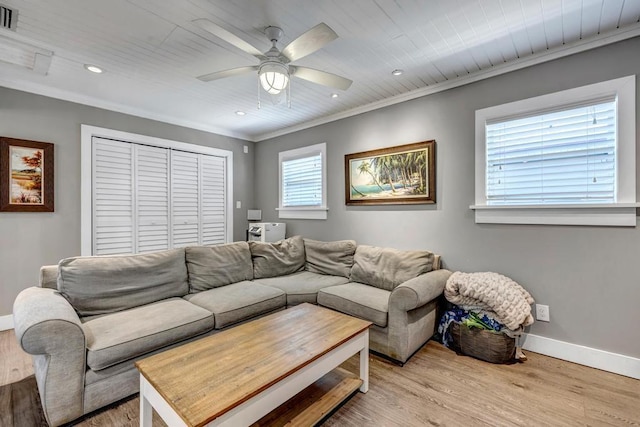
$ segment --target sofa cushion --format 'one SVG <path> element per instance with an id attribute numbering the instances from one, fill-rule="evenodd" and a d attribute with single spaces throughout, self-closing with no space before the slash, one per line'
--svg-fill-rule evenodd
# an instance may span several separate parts
<path id="1" fill-rule="evenodd" d="M 186 339 L 213 329 L 214 325 L 214 319 L 211 312 L 188 302 L 181 298 L 171 298 L 130 309 L 105 315 L 84 318 L 82 326 L 86 336 L 87 344 L 87 365 L 93 370 L 100 370 L 149 352 Z"/>
<path id="2" fill-rule="evenodd" d="M 329 275 L 340 276 L 349 278 L 351 269 L 353 265 L 353 259 L 356 248 L 356 242 L 353 240 L 346 240 L 326 242 L 308 239 L 304 239 L 305 255 L 306 260 L 305 269 L 310 272 Z"/>
<path id="3" fill-rule="evenodd" d="M 303 269 L 305 261 L 304 243 L 302 236 L 296 236 L 272 243 L 249 241 L 253 264 L 253 274 L 255 279 L 280 276 L 290 274 Z"/>
<path id="4" fill-rule="evenodd" d="M 289 275 L 278 277 L 259 279 L 255 280 L 256 283 L 280 289 L 286 293 L 287 306 L 291 306 L 306 302 L 314 304 L 317 304 L 317 294 L 319 290 L 328 287 L 347 283 L 348 279 L 344 277 L 313 273 L 306 271 L 301 271 Z"/>
<path id="5" fill-rule="evenodd" d="M 356 283 L 346 283 L 348 284 L 334 286 L 323 289 L 318 292 L 318 304 L 344 313 L 370 321 L 381 327 L 387 327 L 388 311 L 388 303 L 391 292 L 364 284 Z"/>
<path id="6" fill-rule="evenodd" d="M 184 249 L 174 249 L 165 251 L 134 255 L 75 257 L 63 259 L 59 264 L 57 286 L 59 291 L 71 304 L 80 316 L 86 316 L 110 313 L 140 306 L 172 297 L 179 297 L 188 293 L 188 283 Z"/>
<path id="7" fill-rule="evenodd" d="M 204 246 L 186 247 L 185 250 L 189 284 L 189 292 L 193 293 L 218 287 L 241 281 L 253 279 L 253 267 L 251 253 L 247 242 L 234 242 L 234 243 L 211 246 Z"/>
<path id="8" fill-rule="evenodd" d="M 183 298 L 190 302 L 206 309 L 214 313 L 215 323 L 215 328 L 220 329 L 230 325 L 286 306 L 286 296 L 284 292 L 278 289 L 249 281 L 244 281 L 186 296 Z"/>
<path id="9" fill-rule="evenodd" d="M 39 286 L 43 288 L 57 289 L 58 265 L 48 265 L 40 267 Z"/>
<path id="10" fill-rule="evenodd" d="M 410 279 L 432 270 L 434 261 L 434 254 L 428 251 L 402 251 L 390 248 L 385 248 L 363 245 L 359 245 L 356 249 L 354 257 L 354 264 L 351 270 L 351 281 L 366 284 L 390 291 L 399 285 Z"/>

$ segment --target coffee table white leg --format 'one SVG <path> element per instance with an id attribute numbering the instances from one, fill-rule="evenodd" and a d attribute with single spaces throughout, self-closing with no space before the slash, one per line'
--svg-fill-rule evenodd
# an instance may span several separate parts
<path id="1" fill-rule="evenodd" d="M 362 393 L 366 393 L 368 391 L 369 381 L 369 330 L 367 329 L 364 335 L 364 348 L 360 350 L 360 378 L 363 382 L 359 389 Z"/>
<path id="2" fill-rule="evenodd" d="M 152 414 L 153 410 L 151 404 L 147 398 L 146 389 L 149 385 L 148 384 L 142 375 L 140 375 L 140 427 L 152 427 Z"/>

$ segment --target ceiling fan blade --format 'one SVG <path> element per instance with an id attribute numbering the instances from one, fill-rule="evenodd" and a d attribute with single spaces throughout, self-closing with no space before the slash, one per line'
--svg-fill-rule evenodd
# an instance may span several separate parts
<path id="1" fill-rule="evenodd" d="M 256 57 L 261 60 L 265 58 L 262 52 L 247 42 L 205 18 L 202 18 L 191 21 L 204 30 L 251 55 Z"/>
<path id="2" fill-rule="evenodd" d="M 339 37 L 329 26 L 324 23 L 320 23 L 297 38 L 287 45 L 282 51 L 283 56 L 292 62 L 310 54 L 320 49 L 330 42 Z"/>
<path id="3" fill-rule="evenodd" d="M 259 66 L 245 66 L 247 67 L 242 67 L 225 70 L 202 75 L 196 78 L 204 82 L 207 82 L 224 78 L 229 77 L 245 74 L 252 72 L 257 72 Z"/>
<path id="4" fill-rule="evenodd" d="M 334 88 L 342 90 L 346 90 L 352 85 L 352 80 L 330 73 L 306 67 L 290 67 L 290 72 L 296 77 L 315 83 Z"/>

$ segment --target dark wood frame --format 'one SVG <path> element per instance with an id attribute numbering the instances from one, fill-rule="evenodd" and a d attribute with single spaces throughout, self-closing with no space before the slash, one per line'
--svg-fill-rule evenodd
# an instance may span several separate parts
<path id="1" fill-rule="evenodd" d="M 436 202 L 435 169 L 435 140 L 426 141 L 386 148 L 356 153 L 345 155 L 345 205 L 372 205 L 395 204 L 432 204 Z M 361 160 L 391 155 L 402 154 L 411 151 L 424 151 L 426 155 L 427 159 L 425 164 L 427 168 L 426 175 L 426 186 L 427 194 L 421 195 L 382 197 L 374 197 L 359 199 L 351 199 L 351 162 L 355 160 Z"/>
<path id="2" fill-rule="evenodd" d="M 0 212 L 54 212 L 54 144 L 51 143 L 0 137 Z M 10 187 L 11 183 L 11 169 L 10 146 L 24 147 L 44 150 L 44 159 L 42 169 L 43 186 L 42 190 L 43 204 L 21 204 L 11 203 L 10 195 L 11 191 Z"/>

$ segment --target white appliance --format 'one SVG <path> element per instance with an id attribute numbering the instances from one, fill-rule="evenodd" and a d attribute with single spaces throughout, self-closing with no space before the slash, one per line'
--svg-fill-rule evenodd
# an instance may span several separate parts
<path id="1" fill-rule="evenodd" d="M 249 241 L 274 242 L 285 239 L 286 227 L 286 223 L 249 223 L 248 237 Z"/>

